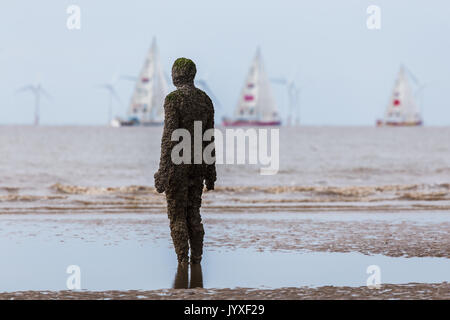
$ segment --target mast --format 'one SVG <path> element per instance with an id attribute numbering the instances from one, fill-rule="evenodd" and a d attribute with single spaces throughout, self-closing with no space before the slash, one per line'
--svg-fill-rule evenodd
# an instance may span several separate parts
<path id="1" fill-rule="evenodd" d="M 401 66 L 385 113 L 384 118 L 384 123 L 403 124 L 412 124 L 421 121 L 421 116 L 419 111 L 406 75 L 405 68 Z"/>
<path id="2" fill-rule="evenodd" d="M 159 122 L 164 120 L 164 111 L 163 106 L 165 97 L 167 94 L 168 88 L 162 67 L 155 38 L 153 38 L 152 44 L 149 50 L 138 79 L 137 79 L 133 95 L 132 96 L 128 113 L 131 118 L 136 118 L 142 122 L 151 121 Z"/>
<path id="3" fill-rule="evenodd" d="M 276 105 L 272 95 L 270 83 L 266 74 L 262 60 L 260 49 L 258 47 L 257 50 L 248 73 L 234 114 L 234 118 L 239 120 L 254 121 L 271 121 L 278 120 L 279 118 Z"/>

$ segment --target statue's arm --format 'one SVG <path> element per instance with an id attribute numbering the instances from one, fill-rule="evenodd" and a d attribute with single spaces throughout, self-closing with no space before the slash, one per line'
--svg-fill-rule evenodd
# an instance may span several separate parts
<path id="1" fill-rule="evenodd" d="M 165 191 L 168 179 L 168 175 L 171 164 L 171 153 L 172 149 L 177 142 L 175 141 L 171 141 L 172 134 L 179 126 L 179 117 L 176 106 L 176 99 L 172 96 L 168 95 L 165 100 L 164 105 L 164 110 L 165 114 L 164 125 L 163 133 L 161 143 L 161 154 L 160 159 L 159 168 L 158 172 L 154 175 L 155 181 L 155 186 L 157 191 L 161 193 Z"/>
<path id="2" fill-rule="evenodd" d="M 214 186 L 215 182 L 217 179 L 215 161 L 215 142 L 214 144 L 215 139 L 214 134 L 211 139 L 211 143 L 213 144 L 213 149 L 211 153 L 214 159 L 213 163 L 207 164 L 205 180 L 205 183 L 207 190 L 214 190 Z M 211 108 L 210 116 L 207 124 L 207 128 L 205 129 L 213 129 L 214 131 L 214 108 L 212 103 L 209 99 L 209 103 Z"/>

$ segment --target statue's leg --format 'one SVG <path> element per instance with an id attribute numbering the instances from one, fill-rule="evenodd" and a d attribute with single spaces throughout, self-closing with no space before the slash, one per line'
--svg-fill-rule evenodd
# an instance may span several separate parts
<path id="1" fill-rule="evenodd" d="M 200 213 L 200 209 L 201 205 L 203 188 L 203 181 L 198 179 L 190 183 L 188 195 L 187 214 L 187 224 L 188 228 L 191 251 L 191 263 L 200 263 L 203 251 L 204 230 Z"/>
<path id="2" fill-rule="evenodd" d="M 177 186 L 177 188 L 166 190 L 166 194 L 168 214 L 170 222 L 171 235 L 179 263 L 187 263 L 189 260 L 188 256 L 189 252 L 189 236 L 186 218 L 187 216 L 187 195 L 188 187 L 181 184 Z"/>

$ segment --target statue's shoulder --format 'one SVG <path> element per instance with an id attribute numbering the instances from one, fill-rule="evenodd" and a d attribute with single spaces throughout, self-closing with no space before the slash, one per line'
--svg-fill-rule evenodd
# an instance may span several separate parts
<path id="1" fill-rule="evenodd" d="M 181 92 L 178 90 L 176 90 L 171 92 L 166 96 L 165 101 L 165 106 L 175 106 L 181 97 Z"/>
<path id="2" fill-rule="evenodd" d="M 207 93 L 202 90 L 198 88 L 196 88 L 198 95 L 209 104 L 210 104 L 212 105 L 212 101 L 208 95 L 207 94 Z"/>

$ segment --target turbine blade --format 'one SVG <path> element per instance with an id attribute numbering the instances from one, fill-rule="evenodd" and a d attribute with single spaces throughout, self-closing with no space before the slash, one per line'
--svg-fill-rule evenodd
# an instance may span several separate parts
<path id="1" fill-rule="evenodd" d="M 405 66 L 403 66 L 406 70 L 415 84 L 418 85 L 420 85 L 420 83 L 417 77 L 413 74 L 411 70 Z"/>
<path id="2" fill-rule="evenodd" d="M 120 78 L 120 80 L 125 80 L 132 81 L 134 82 L 138 80 L 138 77 L 134 76 L 126 75 L 121 75 Z"/>
<path id="3" fill-rule="evenodd" d="M 115 72 L 112 77 L 110 83 L 111 87 L 112 86 L 117 83 L 118 79 L 119 79 L 119 75 L 118 72 Z"/>
<path id="4" fill-rule="evenodd" d="M 35 89 L 32 85 L 28 85 L 23 87 L 22 87 L 16 90 L 16 93 L 18 93 L 26 91 L 33 91 L 31 92 L 35 93 Z"/>
<path id="5" fill-rule="evenodd" d="M 169 85 L 170 84 L 172 83 L 172 80 L 166 72 L 164 72 L 164 77 L 165 75 L 166 81 Z"/>
<path id="6" fill-rule="evenodd" d="M 52 100 L 52 96 L 44 89 L 41 87 L 40 86 L 40 91 L 43 95 L 44 96 L 49 100 Z"/>
<path id="7" fill-rule="evenodd" d="M 295 82 L 295 78 L 296 80 L 300 71 L 300 68 L 297 66 L 293 71 L 290 78 L 287 82 Z"/>
<path id="8" fill-rule="evenodd" d="M 119 96 L 116 91 L 112 88 L 109 89 L 111 90 L 109 90 L 113 98 L 118 102 L 120 103 L 118 104 L 122 104 L 122 102 Z"/>
<path id="9" fill-rule="evenodd" d="M 212 100 L 216 102 L 216 103 L 219 108 L 221 107 L 221 103 L 220 102 L 216 97 L 206 82 L 206 81 L 205 81 L 201 79 L 197 80 L 198 85 L 203 88 L 206 92 L 211 98 Z"/>
<path id="10" fill-rule="evenodd" d="M 271 80 L 272 82 L 280 84 L 285 85 L 287 84 L 287 80 L 284 78 L 270 78 L 270 82 Z"/>

